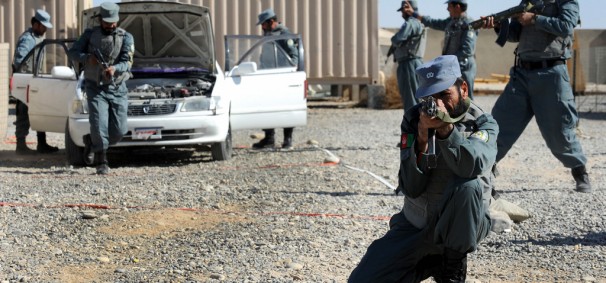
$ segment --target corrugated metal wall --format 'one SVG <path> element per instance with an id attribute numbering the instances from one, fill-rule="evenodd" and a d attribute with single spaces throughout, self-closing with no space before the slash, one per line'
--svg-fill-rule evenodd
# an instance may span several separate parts
<path id="1" fill-rule="evenodd" d="M 0 30 L 0 42 L 9 42 L 12 51 L 14 49 L 14 45 L 21 33 L 31 26 L 31 18 L 34 16 L 36 9 L 44 9 L 51 15 L 52 29 L 48 29 L 46 33 L 46 38 L 74 38 L 80 35 L 77 29 L 79 10 L 92 7 L 92 0 L 2 0 L 0 3 L 0 9 L 2 28 Z"/>
<path id="2" fill-rule="evenodd" d="M 10 63 L 9 46 L 7 43 L 0 43 L 0 141 L 3 141 L 6 135 L 8 124 L 8 103 L 9 81 L 9 67 Z"/>
<path id="3" fill-rule="evenodd" d="M 267 8 L 273 8 L 278 16 L 279 20 L 289 28 L 292 32 L 302 34 L 306 51 L 306 63 L 309 83 L 314 84 L 372 84 L 377 83 L 379 75 L 378 12 L 378 0 L 167 0 L 167 2 L 179 2 L 189 4 L 206 6 L 210 9 L 215 35 L 216 52 L 219 63 L 223 66 L 224 60 L 224 35 L 245 34 L 261 34 L 261 27 L 256 25 L 258 13 Z M 132 2 L 137 0 L 122 0 L 122 2 Z"/>

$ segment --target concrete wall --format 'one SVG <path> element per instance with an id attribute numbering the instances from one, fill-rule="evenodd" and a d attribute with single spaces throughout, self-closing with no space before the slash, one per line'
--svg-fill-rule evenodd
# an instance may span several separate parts
<path id="1" fill-rule="evenodd" d="M 577 29 L 575 34 L 579 49 L 577 56 L 584 78 L 587 83 L 606 84 L 606 30 L 595 30 Z M 501 74 L 505 75 L 509 74 L 509 69 L 514 63 L 515 58 L 514 53 L 516 43 L 508 43 L 502 48 L 495 43 L 496 35 L 493 30 L 480 30 L 476 50 L 476 58 L 478 66 L 477 78 L 490 78 L 492 74 Z M 427 46 L 424 61 L 427 61 L 440 55 L 444 36 L 443 32 L 434 30 L 429 30 Z M 389 46 L 382 45 L 380 49 L 382 53 L 381 67 L 383 72 L 388 76 L 394 72 L 394 65 L 390 62 L 384 66 L 385 55 Z M 390 29 L 379 33 L 382 37 L 379 42 L 389 44 L 389 42 L 383 37 L 391 37 L 396 30 Z"/>

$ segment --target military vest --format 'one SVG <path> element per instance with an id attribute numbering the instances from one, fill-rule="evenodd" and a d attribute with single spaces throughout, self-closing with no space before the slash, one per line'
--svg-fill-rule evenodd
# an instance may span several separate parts
<path id="1" fill-rule="evenodd" d="M 108 35 L 104 34 L 100 26 L 97 26 L 92 29 L 88 44 L 88 54 L 94 54 L 94 49 L 98 49 L 103 56 L 103 58 L 110 66 L 114 64 L 120 53 L 123 42 L 126 35 L 126 31 L 118 27 L 115 31 Z M 84 70 L 85 79 L 100 84 L 106 85 L 111 84 L 111 78 L 106 78 L 103 74 L 103 67 L 100 62 L 96 65 L 86 64 Z M 118 77 L 121 75 L 116 72 L 113 77 Z M 116 84 L 121 83 L 116 81 Z"/>
<path id="2" fill-rule="evenodd" d="M 444 190 L 451 184 L 453 179 L 458 177 L 450 170 L 439 151 L 439 147 L 436 146 L 437 163 L 437 167 L 431 169 L 430 176 L 427 183 L 425 192 L 416 198 L 405 197 L 403 212 L 406 218 L 416 227 L 420 229 L 424 228 L 428 222 L 437 217 L 442 208 L 442 199 Z M 466 115 L 461 121 L 453 124 L 466 138 L 477 131 L 479 119 L 486 119 L 481 117 L 485 112 L 482 110 L 472 101 L 469 109 Z M 492 178 L 490 170 L 477 177 L 477 178 L 483 189 L 483 201 L 486 208 L 489 207 Z"/>
<path id="3" fill-rule="evenodd" d="M 410 38 L 400 46 L 394 50 L 394 59 L 398 62 L 402 60 L 414 58 L 423 58 L 425 52 L 427 37 L 427 28 L 423 27 L 420 34 Z"/>
<path id="4" fill-rule="evenodd" d="M 561 37 L 541 30 L 535 25 L 530 25 L 522 28 L 517 49 L 517 53 L 521 60 L 535 61 L 538 59 L 544 59 L 567 58 L 570 56 L 567 52 L 572 44 L 572 35 Z M 559 0 L 544 0 L 543 3 L 545 4 L 544 9 L 537 14 L 549 17 L 555 17 L 559 15 Z"/>
<path id="5" fill-rule="evenodd" d="M 447 25 L 445 29 L 444 45 L 443 48 L 442 55 L 456 55 L 460 48 L 463 41 L 463 37 L 469 32 L 476 32 L 468 28 L 468 24 L 471 20 L 464 15 L 463 14 L 460 18 L 452 19 Z"/>

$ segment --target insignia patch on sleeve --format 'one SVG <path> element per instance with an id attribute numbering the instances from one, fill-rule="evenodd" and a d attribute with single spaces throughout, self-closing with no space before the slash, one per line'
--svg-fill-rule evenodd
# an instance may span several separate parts
<path id="1" fill-rule="evenodd" d="M 412 147 L 413 142 L 415 137 L 414 134 L 402 133 L 401 138 L 401 148 L 404 149 Z"/>
<path id="2" fill-rule="evenodd" d="M 489 138 L 488 132 L 484 130 L 480 130 L 480 131 L 475 132 L 469 137 L 471 138 L 475 138 L 485 142 L 488 142 Z"/>

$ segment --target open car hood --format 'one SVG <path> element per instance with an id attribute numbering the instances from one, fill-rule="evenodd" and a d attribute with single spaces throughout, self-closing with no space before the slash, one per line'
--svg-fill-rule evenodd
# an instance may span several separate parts
<path id="1" fill-rule="evenodd" d="M 135 45 L 134 64 L 132 68 L 133 72 L 167 73 L 186 72 L 206 72 L 215 73 L 215 61 L 214 38 L 209 11 L 206 7 L 170 2 L 162 2 L 145 1 L 117 3 L 120 7 L 120 20 L 118 26 L 133 34 Z M 91 28 L 99 24 L 97 17 L 101 8 L 95 7 L 83 11 L 82 27 Z"/>

